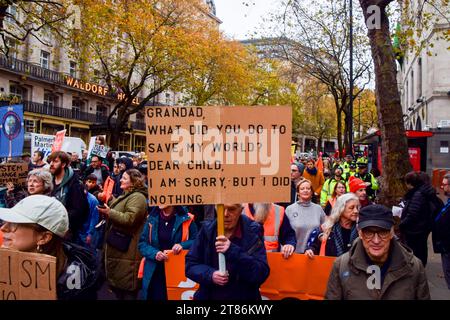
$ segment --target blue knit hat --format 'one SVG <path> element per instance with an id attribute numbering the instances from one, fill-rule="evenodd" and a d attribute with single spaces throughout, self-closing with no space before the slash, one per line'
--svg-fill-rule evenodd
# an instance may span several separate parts
<path id="1" fill-rule="evenodd" d="M 296 165 L 301 175 L 302 174 L 303 174 L 305 167 L 302 163 L 298 162 L 295 162 L 294 165 Z"/>

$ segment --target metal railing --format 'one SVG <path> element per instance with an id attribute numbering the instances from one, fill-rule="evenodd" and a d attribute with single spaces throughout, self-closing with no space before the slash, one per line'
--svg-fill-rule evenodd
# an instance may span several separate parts
<path id="1" fill-rule="evenodd" d="M 33 77 L 41 79 L 60 84 L 65 84 L 65 80 L 66 76 L 65 74 L 50 70 L 42 67 L 38 65 L 33 64 L 20 60 L 11 57 L 7 58 L 2 54 L 0 57 L 0 68 L 5 68 L 24 75 Z"/>
<path id="2" fill-rule="evenodd" d="M 84 112 L 77 109 L 72 109 L 50 106 L 45 104 L 28 101 L 23 101 L 24 111 L 29 112 L 45 115 L 53 116 L 58 117 L 65 119 L 70 119 L 84 121 L 89 122 L 93 124 L 100 124 L 107 125 L 107 116 Z M 141 130 L 145 130 L 145 121 L 134 121 L 130 123 L 132 129 Z M 112 118 L 112 123 L 115 124 L 117 120 L 116 118 Z"/>

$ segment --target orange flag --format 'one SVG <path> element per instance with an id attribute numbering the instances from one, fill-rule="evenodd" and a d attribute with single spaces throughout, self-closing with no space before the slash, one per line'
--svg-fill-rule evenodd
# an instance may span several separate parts
<path id="1" fill-rule="evenodd" d="M 323 172 L 323 168 L 322 153 L 320 153 L 319 157 L 316 163 L 316 166 L 319 171 Z"/>

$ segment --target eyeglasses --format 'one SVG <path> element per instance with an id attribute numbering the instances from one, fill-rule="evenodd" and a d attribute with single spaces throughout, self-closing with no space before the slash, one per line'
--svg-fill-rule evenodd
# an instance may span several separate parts
<path id="1" fill-rule="evenodd" d="M 299 172 L 299 170 L 295 169 L 291 169 L 291 172 Z"/>
<path id="2" fill-rule="evenodd" d="M 376 231 L 371 229 L 363 229 L 362 232 L 363 237 L 367 240 L 372 240 L 375 236 L 376 233 L 380 239 L 383 240 L 387 240 L 389 237 L 391 233 L 391 230 L 386 230 L 384 229 Z"/>

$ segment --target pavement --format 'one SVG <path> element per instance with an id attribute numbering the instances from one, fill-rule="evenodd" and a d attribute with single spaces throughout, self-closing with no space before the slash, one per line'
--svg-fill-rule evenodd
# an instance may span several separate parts
<path id="1" fill-rule="evenodd" d="M 441 254 L 435 254 L 433 251 L 431 239 L 431 234 L 428 242 L 428 259 L 426 269 L 426 273 L 430 290 L 431 300 L 450 300 L 450 289 L 448 289 L 446 283 L 442 269 L 441 258 Z"/>

